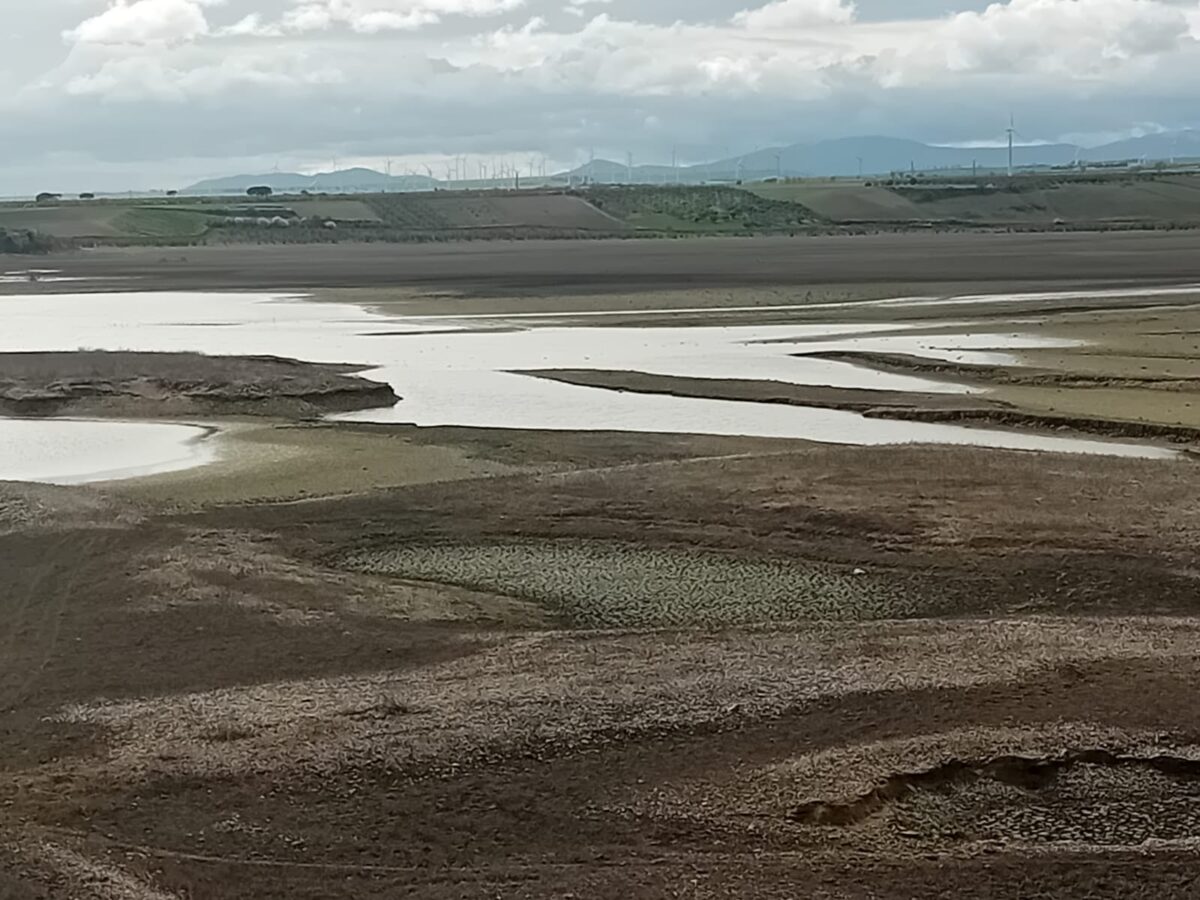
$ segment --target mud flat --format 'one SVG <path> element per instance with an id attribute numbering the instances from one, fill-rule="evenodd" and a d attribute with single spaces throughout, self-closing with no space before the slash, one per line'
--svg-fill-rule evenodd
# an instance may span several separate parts
<path id="1" fill-rule="evenodd" d="M 353 375 L 363 367 L 325 365 L 275 357 L 222 357 L 193 353 L 103 351 L 0 353 L 0 413 L 19 416 L 157 417 L 247 415 L 297 417 L 391 405 L 399 400 L 390 386 Z"/>
<path id="2" fill-rule="evenodd" d="M 60 270 L 64 277 L 119 279 L 139 290 L 409 287 L 484 295 L 511 294 L 563 297 L 607 292 L 758 287 L 872 286 L 867 294 L 880 297 L 911 293 L 910 288 L 955 285 L 954 289 L 1046 291 L 1048 285 L 1096 287 L 1124 284 L 1200 281 L 1200 233 L 1181 231 L 1156 233 L 967 234 L 912 234 L 793 238 L 493 242 L 477 244 L 291 246 L 148 248 L 51 254 L 37 259 L 38 267 Z M 72 290 L 70 285 L 12 285 L 14 291 Z"/>
<path id="3" fill-rule="evenodd" d="M 228 502 L 162 514 L 135 492 L 0 486 L 9 532 L 0 536 L 5 635 L 21 636 L 0 664 L 0 784 L 2 876 L 34 896 L 70 895 L 105 883 L 166 897 L 390 897 L 405 889 L 434 898 L 499 897 L 664 896 L 701 870 L 709 897 L 793 897 L 797 880 L 896 900 L 935 892 L 1006 898 L 1015 883 L 1032 896 L 1186 897 L 1195 879 L 1195 735 L 1198 625 L 1193 552 L 1200 535 L 1200 480 L 1188 464 L 952 448 L 838 447 L 720 438 L 411 429 L 405 439 L 428 455 L 508 467 L 300 502 Z"/>
<path id="4" fill-rule="evenodd" d="M 689 900 L 908 900 L 920 898 L 1189 900 L 1200 892 L 1200 706 L 1200 468 L 1183 453 L 1164 459 L 934 445 L 852 446 L 740 435 L 296 421 L 242 415 L 222 440 L 236 450 L 203 467 L 88 487 L 0 484 L 0 896 L 255 900 L 682 898 Z M 472 328 L 478 370 L 446 387 L 445 371 L 430 366 L 428 382 L 453 401 L 459 385 L 491 388 L 507 368 L 554 370 L 605 396 L 624 390 L 734 392 L 766 418 L 804 401 L 894 410 L 978 408 L 1192 427 L 1190 386 L 1152 387 L 1197 378 L 1193 297 L 1064 297 L 930 305 L 875 305 L 848 334 L 844 310 L 769 311 L 771 347 L 712 341 L 669 358 L 630 330 L 568 328 L 532 341 L 567 356 L 600 340 L 636 366 L 519 361 L 507 342 L 523 323 L 450 323 L 434 313 L 567 315 L 595 294 L 555 297 L 548 277 L 531 300 L 507 292 L 568 264 L 535 245 L 523 261 L 502 247 L 491 288 L 480 258 L 463 262 L 474 296 L 398 291 L 390 315 L 431 318 L 381 325 L 353 305 L 253 303 L 222 294 L 169 316 L 170 295 L 125 297 L 162 329 L 130 331 L 162 351 L 201 340 L 247 353 L 268 333 L 288 342 L 297 358 L 363 359 L 345 349 L 396 340 L 395 369 L 454 329 Z M 1117 271 L 1154 278 L 1166 252 L 1184 269 L 1178 235 L 1112 243 L 1072 236 L 1072 256 L 1000 239 L 980 257 L 929 261 L 947 277 L 987 279 L 1022 246 L 1042 269 Z M 747 254 L 765 246 L 764 288 L 675 294 L 681 322 L 714 324 L 696 306 L 785 306 L 808 262 L 749 240 Z M 885 391 L 860 359 L 805 369 L 844 376 L 841 386 L 783 381 L 798 352 L 825 352 L 832 339 L 958 369 L 884 373 Z M 413 248 L 346 250 L 327 281 L 375 279 L 370 308 L 389 305 L 387 276 L 412 260 Z M 287 256 L 245 257 L 210 255 L 178 284 L 285 280 Z M 79 313 L 58 330 L 12 316 L 35 340 L 121 341 L 98 305 L 46 296 Z M 900 252 L 849 240 L 837 266 L 895 273 Z M 680 244 L 660 243 L 661 261 L 634 252 L 650 283 L 679 284 Z M 664 297 L 630 291 L 593 312 L 662 310 Z M 421 266 L 451 268 L 454 248 L 433 248 Z M 347 343 L 331 342 L 329 321 L 346 324 Z M 715 356 L 722 368 L 706 379 L 698 366 Z M 876 288 L 847 281 L 844 295 Z"/>

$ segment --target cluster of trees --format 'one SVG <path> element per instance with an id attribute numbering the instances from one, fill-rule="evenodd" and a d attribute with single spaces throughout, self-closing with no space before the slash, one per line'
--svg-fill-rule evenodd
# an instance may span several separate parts
<path id="1" fill-rule="evenodd" d="M 6 229 L 0 226 L 0 254 L 34 254 L 47 252 L 53 248 L 50 240 L 34 231 Z"/>
<path id="2" fill-rule="evenodd" d="M 41 192 L 36 197 L 36 202 L 40 204 L 54 202 L 62 199 L 62 195 L 58 193 L 48 192 Z M 93 192 L 84 192 L 77 195 L 80 201 L 90 201 L 96 199 L 96 194 Z M 167 197 L 175 198 L 180 194 L 177 190 L 169 190 L 165 192 Z"/>

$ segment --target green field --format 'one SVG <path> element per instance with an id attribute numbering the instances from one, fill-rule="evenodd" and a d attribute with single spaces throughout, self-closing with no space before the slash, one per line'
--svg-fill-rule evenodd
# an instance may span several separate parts
<path id="1" fill-rule="evenodd" d="M 0 230 L 38 238 L 9 242 L 8 246 L 116 244 L 264 244 L 348 241 L 433 241 L 473 238 L 798 234 L 861 229 L 956 228 L 1078 229 L 1200 227 L 1200 176 L 1157 172 L 1055 173 L 967 178 L 919 176 L 881 180 L 802 179 L 746 185 L 592 186 L 576 190 L 474 191 L 372 194 L 350 196 L 300 195 L 253 199 L 246 197 L 68 200 L 0 203 Z"/>
<path id="2" fill-rule="evenodd" d="M 113 205 L 46 207 L 37 207 L 32 204 L 0 206 L 0 228 L 15 230 L 34 231 L 59 238 L 111 237 L 122 234 L 122 230 L 115 222 L 123 214 L 131 210 L 128 206 Z"/>
<path id="3" fill-rule="evenodd" d="M 135 208 L 122 211 L 113 221 L 113 225 L 124 234 L 168 238 L 178 237 L 182 238 L 202 236 L 209 228 L 209 216 L 180 209 Z"/>
<path id="4" fill-rule="evenodd" d="M 791 181 L 753 185 L 748 190 L 757 196 L 776 201 L 798 203 L 830 221 L 859 221 L 900 222 L 928 218 L 928 214 L 917 204 L 900 194 L 885 187 L 867 185 L 862 182 Z"/>
<path id="5" fill-rule="evenodd" d="M 180 207 L 154 206 L 124 202 L 83 204 L 37 207 L 31 205 L 0 207 L 0 228 L 33 231 L 61 239 L 86 239 L 193 238 L 201 236 L 208 230 L 211 219 L 207 214 Z"/>
<path id="6" fill-rule="evenodd" d="M 804 230 L 818 223 L 821 217 L 795 200 L 778 200 L 735 188 L 711 186 L 608 186 L 588 188 L 583 194 L 590 203 L 607 214 L 623 221 L 644 232 L 707 234 L 787 233 Z"/>
<path id="7" fill-rule="evenodd" d="M 389 226 L 402 229 L 456 230 L 522 228 L 611 233 L 624 229 L 624 223 L 605 214 L 584 199 L 564 193 L 531 192 L 527 193 L 505 192 L 438 193 L 373 195 L 367 202 Z"/>

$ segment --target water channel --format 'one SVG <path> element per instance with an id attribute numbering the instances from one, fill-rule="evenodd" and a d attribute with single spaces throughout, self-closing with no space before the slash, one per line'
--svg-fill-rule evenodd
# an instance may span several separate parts
<path id="1" fill-rule="evenodd" d="M 1168 456 L 1171 452 L 1141 445 L 868 418 L 853 413 L 800 407 L 619 392 L 558 383 L 517 372 L 552 368 L 629 370 L 669 376 L 768 380 L 810 385 L 966 394 L 966 387 L 794 354 L 852 350 L 915 354 L 961 362 L 999 364 L 1015 362 L 1009 350 L 1064 344 L 1027 334 L 919 335 L 903 324 L 694 325 L 645 327 L 609 325 L 598 312 L 473 317 L 395 316 L 351 305 L 280 295 L 175 292 L 0 296 L 0 351 L 72 350 L 197 351 L 213 354 L 269 354 L 313 361 L 364 363 L 369 377 L 390 382 L 403 400 L 393 408 L 363 411 L 339 417 L 359 421 L 563 430 L 608 430 L 767 436 L 862 444 L 924 442 L 1131 456 Z M 0 479 L 87 482 L 197 466 L 213 459 L 220 447 L 198 426 L 161 423 L 0 419 Z"/>

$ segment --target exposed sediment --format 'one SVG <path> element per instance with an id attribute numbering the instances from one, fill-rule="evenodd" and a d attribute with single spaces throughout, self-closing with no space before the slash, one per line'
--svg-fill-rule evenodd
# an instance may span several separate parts
<path id="1" fill-rule="evenodd" d="M 399 399 L 389 385 L 354 375 L 362 367 L 311 363 L 271 356 L 209 356 L 197 353 L 162 353 L 80 351 L 58 352 L 0 353 L 0 413 L 22 416 L 82 415 L 92 416 L 145 417 L 202 414 L 224 414 L 299 417 L 393 405 Z"/>

